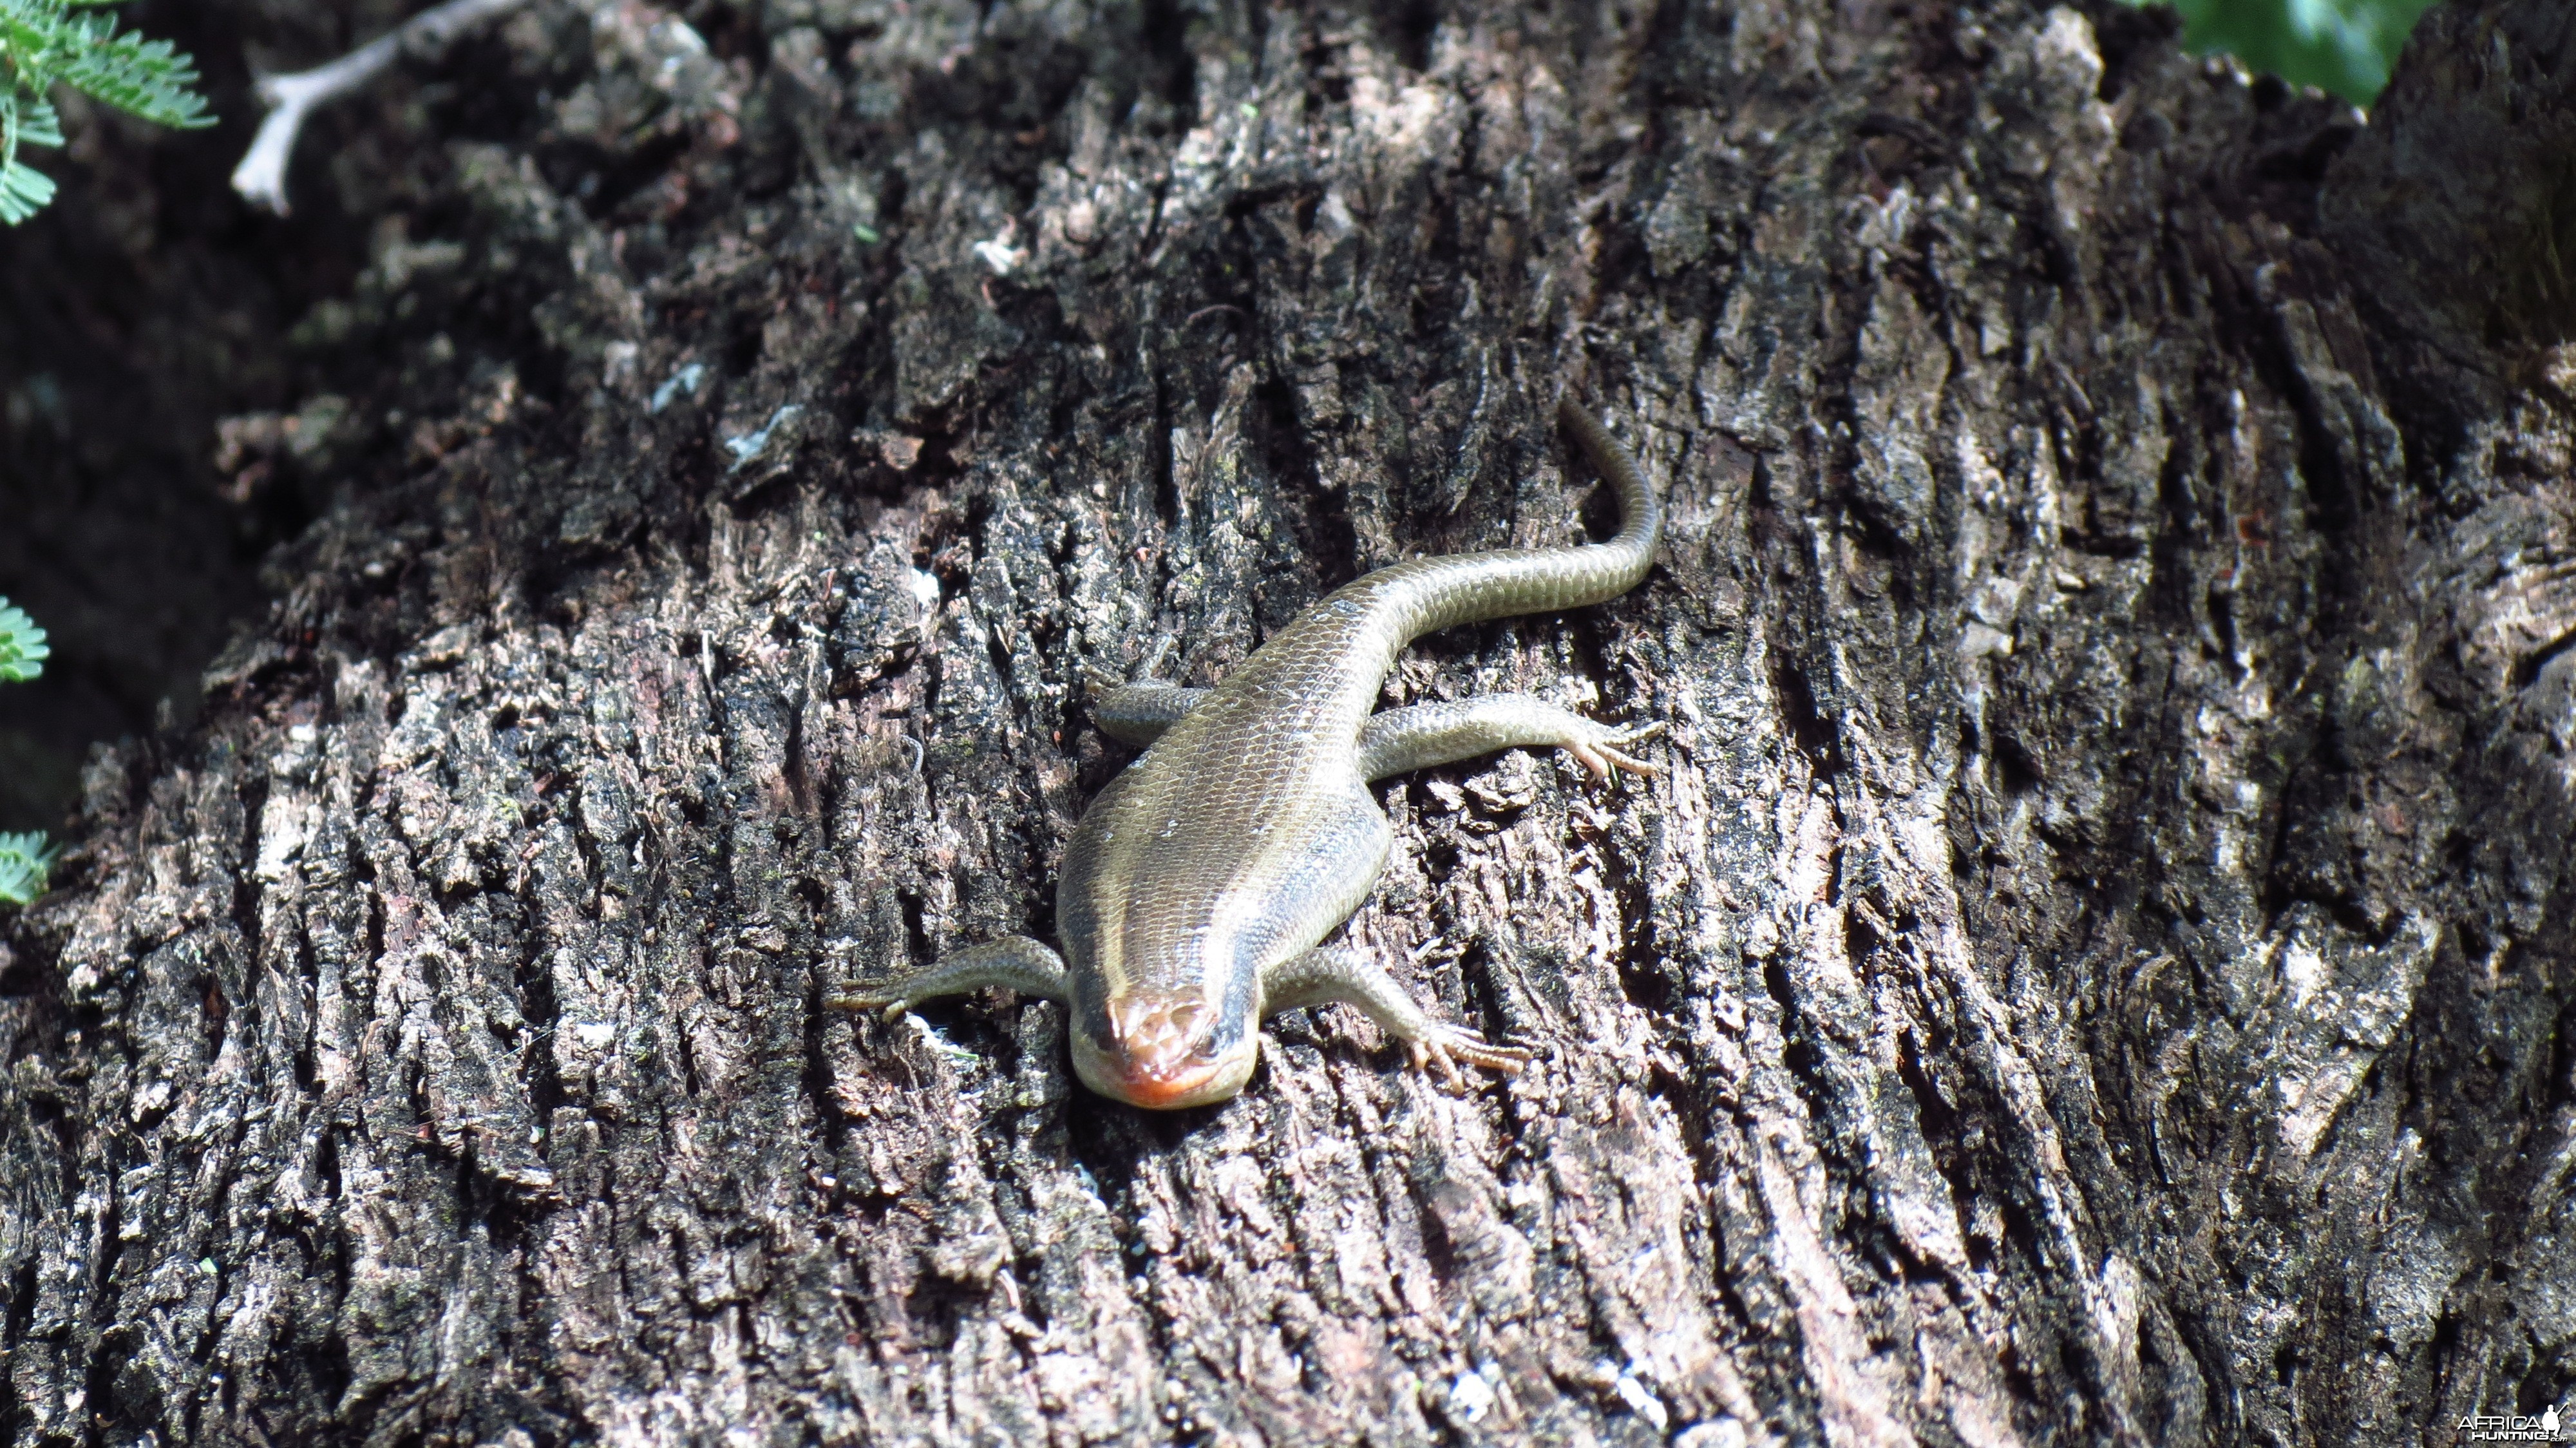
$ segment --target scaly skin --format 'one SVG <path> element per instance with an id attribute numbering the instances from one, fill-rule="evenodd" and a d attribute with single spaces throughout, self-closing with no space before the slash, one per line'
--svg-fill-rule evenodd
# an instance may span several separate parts
<path id="1" fill-rule="evenodd" d="M 972 948 L 916 974 L 829 1003 L 899 1013 L 926 999 L 998 984 L 1069 1005 L 1075 1071 L 1092 1090 L 1142 1107 L 1175 1108 L 1224 1100 L 1239 1091 L 1257 1063 L 1258 1021 L 1274 1011 L 1337 1000 L 1357 1007 L 1455 1085 L 1455 1058 L 1509 1074 L 1529 1055 L 1429 1017 L 1372 960 L 1319 945 L 1373 889 L 1391 843 L 1391 827 L 1365 785 L 1374 778 L 1515 746 L 1561 746 L 1605 780 L 1613 768 L 1654 772 L 1616 749 L 1654 731 L 1615 732 L 1541 700 L 1509 694 L 1371 713 L 1396 654 L 1416 636 L 1453 624 L 1588 605 L 1622 595 L 1646 577 L 1660 531 L 1660 508 L 1633 462 L 1596 420 L 1567 402 L 1559 416 L 1622 498 L 1623 528 L 1609 543 L 1540 550 L 1499 550 L 1414 560 L 1376 571 L 1336 591 L 1266 643 L 1216 688 L 1190 691 L 1157 682 L 1112 687 L 1097 700 L 1095 718 L 1108 733 L 1150 747 L 1098 796 L 1069 841 L 1056 901 L 1063 957 L 1022 936 Z"/>

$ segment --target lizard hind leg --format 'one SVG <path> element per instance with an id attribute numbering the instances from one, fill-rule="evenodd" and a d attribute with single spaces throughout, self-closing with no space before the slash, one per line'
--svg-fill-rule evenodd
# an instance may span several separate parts
<path id="1" fill-rule="evenodd" d="M 1464 1090 L 1458 1060 L 1505 1075 L 1516 1074 L 1533 1053 L 1522 1048 L 1492 1044 L 1472 1029 L 1436 1020 L 1373 960 L 1345 947 L 1317 947 L 1272 967 L 1264 974 L 1262 1015 L 1302 1006 L 1338 1002 L 1354 1006 L 1405 1047 L 1415 1069 L 1436 1070 L 1452 1090 Z"/>
<path id="2" fill-rule="evenodd" d="M 1627 755 L 1620 747 L 1645 741 L 1664 731 L 1661 722 L 1624 730 L 1604 725 L 1545 700 L 1526 695 L 1496 694 L 1387 710 L 1370 717 L 1359 735 L 1359 767 L 1364 778 L 1374 780 L 1398 773 L 1458 761 L 1512 747 L 1557 747 L 1573 755 L 1597 780 L 1608 780 L 1615 770 L 1654 776 L 1662 769 Z"/>
<path id="3" fill-rule="evenodd" d="M 1092 719 L 1099 729 L 1120 742 L 1141 747 L 1149 746 L 1207 696 L 1208 689 L 1187 688 L 1156 679 L 1126 683 L 1100 670 L 1089 672 Z"/>
<path id="4" fill-rule="evenodd" d="M 1009 936 L 959 951 L 916 973 L 859 988 L 823 1002 L 828 1007 L 849 1010 L 884 1008 L 889 1019 L 897 1018 L 923 1001 L 994 986 L 1009 988 L 1025 996 L 1065 1003 L 1070 997 L 1067 971 L 1058 953 L 1028 936 Z"/>

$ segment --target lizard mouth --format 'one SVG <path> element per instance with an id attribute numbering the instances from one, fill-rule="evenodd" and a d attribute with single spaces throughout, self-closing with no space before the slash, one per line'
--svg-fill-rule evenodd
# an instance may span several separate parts
<path id="1" fill-rule="evenodd" d="M 1121 1076 L 1118 1091 L 1111 1093 L 1136 1106 L 1152 1109 L 1171 1109 L 1199 1104 L 1218 1099 L 1232 1092 L 1217 1093 L 1209 1091 L 1218 1073 L 1218 1062 L 1199 1062 L 1196 1069 L 1168 1074 L 1154 1074 L 1132 1069 Z"/>
<path id="2" fill-rule="evenodd" d="M 1249 1076 L 1254 1057 L 1248 1037 L 1233 1049 L 1220 1049 L 1214 1039 L 1218 1011 L 1197 995 L 1135 997 L 1111 1004 L 1108 1039 L 1090 1042 L 1077 1033 L 1075 1059 L 1078 1074 L 1095 1091 L 1143 1108 L 1170 1109 L 1212 1103 L 1234 1095 Z"/>

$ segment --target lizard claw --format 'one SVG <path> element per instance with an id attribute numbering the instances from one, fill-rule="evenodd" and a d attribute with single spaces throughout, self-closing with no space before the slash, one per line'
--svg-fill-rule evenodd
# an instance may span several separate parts
<path id="1" fill-rule="evenodd" d="M 1663 721 L 1654 721 L 1633 728 L 1602 732 L 1595 737 L 1567 742 L 1563 747 L 1600 783 L 1609 783 L 1616 769 L 1648 777 L 1661 776 L 1665 769 L 1631 757 L 1615 746 L 1643 743 L 1664 733 L 1667 726 Z"/>
<path id="2" fill-rule="evenodd" d="M 1454 1026 L 1441 1026 L 1434 1035 L 1405 1042 L 1414 1069 L 1438 1071 L 1445 1088 L 1454 1094 L 1464 1094 L 1467 1084 L 1456 1066 L 1459 1059 L 1504 1076 L 1515 1076 L 1534 1053 L 1523 1048 L 1493 1045 L 1472 1029 Z"/>
<path id="3" fill-rule="evenodd" d="M 1465 1084 L 1452 1059 L 1439 1040 L 1435 1039 L 1408 1042 L 1407 1047 L 1413 1069 L 1427 1071 L 1435 1067 L 1441 1076 L 1444 1088 L 1454 1094 L 1464 1094 Z"/>

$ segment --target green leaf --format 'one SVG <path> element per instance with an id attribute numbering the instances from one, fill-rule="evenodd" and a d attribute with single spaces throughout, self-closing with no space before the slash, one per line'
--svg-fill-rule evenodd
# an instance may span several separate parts
<path id="1" fill-rule="evenodd" d="M 190 57 L 176 51 L 169 41 L 148 40 L 133 31 L 115 35 L 113 19 L 98 15 L 73 20 L 69 28 L 79 33 L 78 50 L 57 76 L 64 83 L 148 121 L 176 128 L 198 128 L 214 124 L 203 97 L 190 89 L 199 78 Z"/>
<path id="2" fill-rule="evenodd" d="M 39 98 L 28 102 L 22 109 L 13 107 L 18 143 L 60 147 L 64 142 L 58 113 L 50 101 Z"/>
<path id="3" fill-rule="evenodd" d="M 2184 45 L 2194 53 L 2222 52 L 2234 56 L 2250 70 L 2274 74 L 2295 84 L 2316 86 L 2366 106 L 2384 86 L 2404 40 L 2431 0 L 2174 0 L 2185 22 Z"/>
<path id="4" fill-rule="evenodd" d="M 199 79 L 192 60 L 165 42 L 118 31 L 113 16 L 89 12 L 110 0 L 0 0 L 0 221 L 12 224 L 26 219 L 53 197 L 55 183 L 20 160 L 21 146 L 63 144 L 59 117 L 46 95 L 59 82 L 151 122 L 185 129 L 213 124 L 204 99 L 192 89 Z"/>
<path id="5" fill-rule="evenodd" d="M 42 833 L 0 833 L 0 905 L 24 906 L 32 903 L 48 889 L 50 869 L 58 857 L 58 851 L 48 845 Z"/>
<path id="6" fill-rule="evenodd" d="M 42 663 L 50 654 L 46 631 L 39 627 L 20 609 L 9 604 L 5 597 L 0 597 L 0 681 L 19 682 L 34 679 L 42 672 Z"/>
<path id="7" fill-rule="evenodd" d="M 56 190 L 55 184 L 50 178 L 15 160 L 0 163 L 0 221 L 13 225 L 25 219 L 50 201 Z"/>

